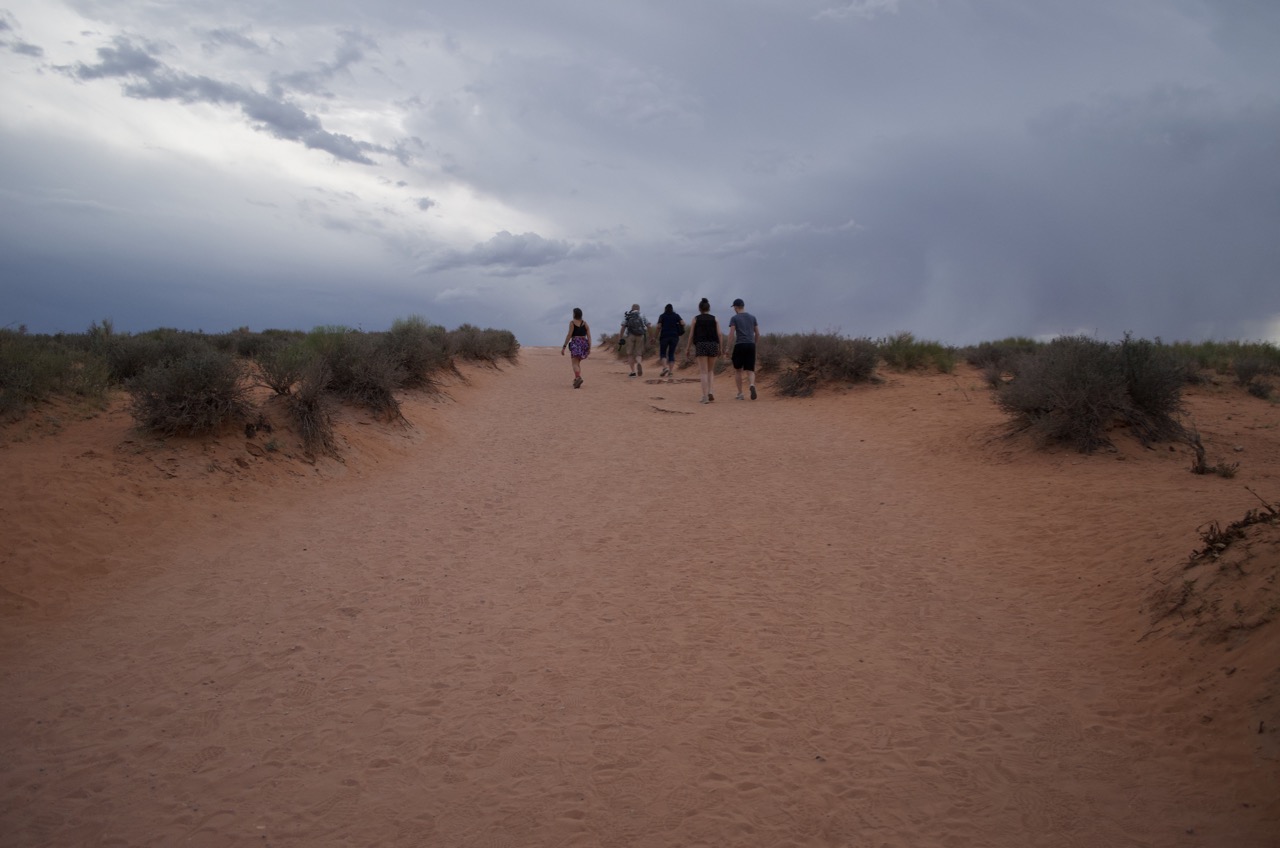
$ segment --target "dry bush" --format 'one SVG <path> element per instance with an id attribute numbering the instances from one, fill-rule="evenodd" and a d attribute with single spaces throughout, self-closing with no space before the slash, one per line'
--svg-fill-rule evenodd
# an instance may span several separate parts
<path id="1" fill-rule="evenodd" d="M 1246 389 L 1247 393 L 1260 399 L 1267 400 L 1271 399 L 1273 388 L 1269 382 L 1261 380 L 1256 380 L 1249 383 Z"/>
<path id="2" fill-rule="evenodd" d="M 1181 360 L 1158 342 L 1127 338 L 1118 345 L 1080 336 L 1058 338 L 1017 362 L 1015 379 L 998 390 L 997 403 L 1012 417 L 1014 430 L 1030 430 L 1044 442 L 1065 442 L 1085 453 L 1111 444 L 1107 431 L 1116 424 L 1126 425 L 1143 444 L 1182 437 L 1185 431 L 1175 416 L 1182 411 L 1181 388 L 1184 382 Z"/>
<path id="3" fill-rule="evenodd" d="M 389 331 L 381 338 L 381 343 L 404 373 L 404 385 L 409 388 L 434 389 L 437 385 L 434 375 L 443 370 L 449 369 L 452 363 L 447 332 L 444 327 L 430 324 L 417 315 L 406 319 L 396 320 Z"/>
<path id="4" fill-rule="evenodd" d="M 244 418 L 250 409 L 239 363 L 229 354 L 207 347 L 191 352 L 182 357 L 148 368 L 127 384 L 130 397 L 129 410 L 140 429 L 162 436 L 195 435 L 214 432 L 226 423 Z"/>
<path id="5" fill-rule="evenodd" d="M 887 366 L 902 371 L 916 370 L 931 364 L 943 373 L 950 373 L 954 370 L 956 359 L 955 351 L 939 342 L 917 340 L 912 333 L 904 331 L 876 341 L 879 354 Z"/>
<path id="6" fill-rule="evenodd" d="M 464 324 L 447 334 L 448 340 L 448 350 L 451 355 L 461 359 L 496 364 L 501 360 L 514 362 L 518 359 L 519 343 L 510 331 L 486 328 L 481 329 L 469 324 Z"/>
<path id="7" fill-rule="evenodd" d="M 20 418 L 34 404 L 54 396 L 73 396 L 102 404 L 110 387 L 109 370 L 105 360 L 72 338 L 31 335 L 0 330 L 0 419 L 9 420 Z"/>
<path id="8" fill-rule="evenodd" d="M 1015 373 L 1020 361 L 1038 350 L 1042 344 L 1031 339 L 1022 337 L 1010 337 L 999 341 L 985 342 L 963 349 L 962 354 L 966 362 L 975 367 L 984 370 L 989 368 L 996 369 L 1001 373 Z"/>
<path id="9" fill-rule="evenodd" d="M 1111 345 L 1085 337 L 1065 337 L 1054 340 L 1035 353 L 1027 355 L 1019 362 L 1015 378 L 998 391 L 996 399 L 1002 410 L 1013 418 L 1013 430 L 1029 430 L 1043 442 L 1066 442 L 1084 453 L 1111 444 L 1106 432 L 1127 406 L 1122 365 Z"/>
<path id="10" fill-rule="evenodd" d="M 818 385 L 827 382 L 864 382 L 873 379 L 880 356 L 875 343 L 867 339 L 850 339 L 834 334 L 811 333 L 799 335 L 774 337 L 773 341 L 779 349 L 781 365 L 774 379 L 775 387 L 779 394 L 795 397 L 811 395 Z"/>
<path id="11" fill-rule="evenodd" d="M 167 328 L 162 328 L 135 335 L 112 335 L 104 344 L 105 356 L 109 364 L 112 381 L 119 383 L 126 383 L 151 368 L 161 365 L 178 361 L 199 352 L 215 350 L 209 338 L 203 334 Z"/>
<path id="12" fill-rule="evenodd" d="M 304 372 L 310 364 L 319 358 L 315 351 L 301 344 L 290 344 L 276 343 L 261 348 L 255 353 L 253 360 L 257 365 L 263 383 L 274 391 L 276 395 L 283 396 L 291 394 L 293 388 L 302 378 Z"/>
<path id="13" fill-rule="evenodd" d="M 297 383 L 297 389 L 288 395 L 285 400 L 289 414 L 297 428 L 305 449 L 312 454 L 325 453 L 336 456 L 337 450 L 334 438 L 333 415 L 334 402 L 327 392 L 332 375 L 322 360 L 314 358 L 302 365 Z"/>
<path id="14" fill-rule="evenodd" d="M 395 393 L 404 384 L 404 372 L 393 354 L 371 336 L 342 327 L 322 327 L 314 330 L 307 336 L 307 343 L 319 356 L 330 375 L 329 391 L 344 401 L 364 407 L 391 420 L 403 417 Z"/>
<path id="15" fill-rule="evenodd" d="M 1181 391 L 1186 382 L 1185 367 L 1180 357 L 1156 340 L 1134 339 L 1127 333 L 1116 351 L 1121 362 L 1128 402 L 1122 416 L 1135 436 L 1147 447 L 1154 442 L 1181 438 L 1185 431 L 1177 418 L 1183 411 Z"/>
<path id="16" fill-rule="evenodd" d="M 1249 356 L 1245 355 L 1232 361 L 1232 370 L 1236 383 L 1240 386 L 1246 388 L 1258 377 L 1269 374 L 1272 369 L 1270 363 L 1260 356 Z"/>

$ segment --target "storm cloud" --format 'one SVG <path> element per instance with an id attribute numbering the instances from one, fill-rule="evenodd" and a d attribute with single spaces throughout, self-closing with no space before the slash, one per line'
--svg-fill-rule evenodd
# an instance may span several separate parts
<path id="1" fill-rule="evenodd" d="M 130 0 L 107 3 L 19 0 L 0 13 L 0 160 L 6 173 L 0 197 L 0 321 L 38 330 L 76 330 L 109 316 L 119 328 L 350 325 L 373 327 L 412 313 L 438 321 L 509 327 L 528 345 L 557 340 L 573 305 L 610 322 L 634 301 L 653 313 L 668 301 L 687 312 L 704 295 L 721 311 L 734 296 L 746 299 L 767 333 L 827 329 L 871 337 L 904 330 L 957 345 L 1007 335 L 1280 339 L 1280 101 L 1272 81 L 1280 77 L 1280 7 L 1262 0 L 1098 1 L 1038 6 L 1006 0 L 944 5 L 925 0 L 852 0 L 602 7 L 587 13 L 575 4 L 368 1 L 357 17 L 327 3 L 192 0 L 178 8 Z"/>

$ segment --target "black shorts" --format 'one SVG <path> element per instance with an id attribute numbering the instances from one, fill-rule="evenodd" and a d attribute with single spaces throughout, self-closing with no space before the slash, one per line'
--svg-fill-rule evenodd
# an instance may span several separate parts
<path id="1" fill-rule="evenodd" d="M 756 344 L 743 344 L 739 343 L 734 346 L 732 352 L 732 364 L 735 370 L 755 371 L 756 355 Z"/>

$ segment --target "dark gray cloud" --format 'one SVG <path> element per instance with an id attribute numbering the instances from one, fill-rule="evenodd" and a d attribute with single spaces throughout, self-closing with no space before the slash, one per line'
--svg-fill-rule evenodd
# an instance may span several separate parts
<path id="1" fill-rule="evenodd" d="M 153 246 L 157 224 L 212 269 L 233 254 L 253 257 L 228 272 L 307 292 L 293 302 L 368 313 L 367 283 L 394 314 L 444 312 L 481 325 L 509 319 L 525 343 L 556 340 L 570 304 L 609 317 L 636 300 L 648 308 L 745 297 L 770 332 L 830 328 L 872 337 L 902 330 L 951 342 L 1081 331 L 1180 338 L 1280 336 L 1278 188 L 1280 5 L 1263 0 L 936 3 L 931 0 L 834 0 L 585 7 L 571 0 L 544 3 L 366 0 L 357 14 L 340 2 L 189 0 L 180 5 L 122 1 L 17 0 L 0 20 L 4 170 L 0 222 L 42 221 L 0 246 L 0 277 L 11 280 L 12 248 L 41 249 L 43 288 L 71 292 L 84 269 L 66 256 L 95 257 L 136 272 L 107 278 L 136 304 L 150 282 L 178 325 L 208 306 L 172 294 Z M 41 294 L 21 283 L 5 306 L 14 310 Z M 228 128 L 227 115 L 259 131 L 256 136 Z"/>
<path id="2" fill-rule="evenodd" d="M 503 230 L 486 241 L 464 251 L 446 251 L 421 269 L 427 273 L 462 268 L 476 268 L 503 275 L 516 275 L 535 269 L 567 261 L 598 257 L 607 250 L 599 244 L 572 245 L 567 240 L 550 240 L 530 232 L 516 235 Z"/>
<path id="3" fill-rule="evenodd" d="M 272 91 L 279 94 L 289 91 L 297 91 L 315 94 L 325 93 L 324 86 L 336 76 L 346 71 L 364 58 L 366 49 L 376 49 L 376 43 L 370 38 L 359 33 L 347 31 L 340 33 L 341 42 L 332 61 L 318 63 L 314 69 L 293 71 L 272 76 Z"/>
<path id="4" fill-rule="evenodd" d="M 123 90 L 126 96 L 141 99 L 172 100 L 187 103 L 204 102 L 219 105 L 235 105 L 259 129 L 281 139 L 300 142 L 308 148 L 325 151 L 339 159 L 362 164 L 373 164 L 369 152 L 389 152 L 386 148 L 342 134 L 326 131 L 318 118 L 285 99 L 260 93 L 236 84 L 227 83 L 204 76 L 174 71 L 156 58 L 159 48 L 153 45 L 137 45 L 130 37 L 116 37 L 112 46 L 97 48 L 99 62 L 92 64 L 78 63 L 68 71 L 81 81 L 126 78 Z"/>
<path id="5" fill-rule="evenodd" d="M 204 49 L 213 52 L 229 47 L 256 54 L 265 54 L 267 49 L 252 37 L 248 28 L 234 29 L 220 27 L 208 31 L 205 36 Z"/>

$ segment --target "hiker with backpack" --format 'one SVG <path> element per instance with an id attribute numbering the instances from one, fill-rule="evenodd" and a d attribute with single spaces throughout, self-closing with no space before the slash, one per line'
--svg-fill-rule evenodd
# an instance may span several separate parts
<path id="1" fill-rule="evenodd" d="M 659 362 L 664 367 L 659 377 L 674 376 L 675 358 L 676 349 L 680 338 L 685 333 L 685 326 L 682 317 L 675 312 L 672 304 L 667 304 L 663 313 L 656 319 L 659 326 Z"/>
<path id="2" fill-rule="evenodd" d="M 638 304 L 633 304 L 630 311 L 625 312 L 621 328 L 621 332 L 626 342 L 626 358 L 632 369 L 629 377 L 641 376 L 643 372 L 642 364 L 647 338 L 649 323 L 640 313 Z"/>

